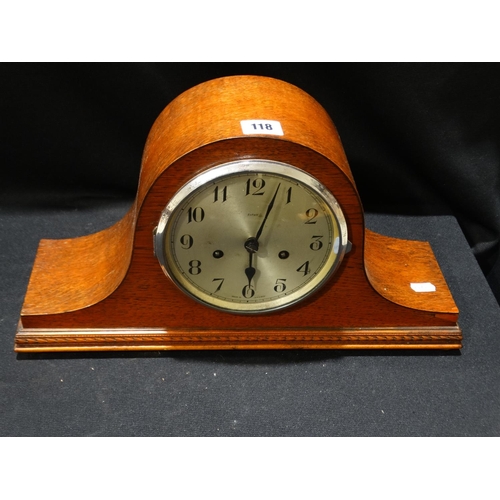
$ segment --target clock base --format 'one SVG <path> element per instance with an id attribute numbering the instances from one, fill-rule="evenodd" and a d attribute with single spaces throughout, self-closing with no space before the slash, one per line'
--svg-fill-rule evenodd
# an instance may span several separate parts
<path id="1" fill-rule="evenodd" d="M 122 329 L 40 329 L 32 328 L 24 329 L 20 325 L 16 339 L 15 351 L 19 352 L 70 351 L 182 350 L 233 349 L 460 349 L 462 336 L 458 326 L 399 328 L 364 328 L 312 329 L 269 331 L 248 331 L 231 330 L 209 331 L 191 331 L 138 328 Z"/>

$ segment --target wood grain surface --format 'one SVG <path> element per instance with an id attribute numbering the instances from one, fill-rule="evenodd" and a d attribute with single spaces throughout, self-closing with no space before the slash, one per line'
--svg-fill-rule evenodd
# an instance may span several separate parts
<path id="1" fill-rule="evenodd" d="M 336 128 L 322 107 L 307 94 L 292 85 L 270 78 L 242 76 L 213 80 L 183 93 L 163 111 L 153 126 L 145 147 L 136 201 L 126 216 L 114 226 L 95 234 L 73 239 L 41 241 L 22 310 L 19 330 L 16 336 L 16 350 L 210 349 L 221 348 L 404 348 L 418 346 L 426 348 L 460 348 L 461 332 L 457 324 L 458 312 L 429 244 L 385 237 L 365 230 L 362 206 Z M 247 316 L 218 311 L 197 303 L 180 291 L 163 273 L 153 252 L 153 231 L 165 206 L 177 190 L 195 175 L 208 168 L 225 162 L 252 158 L 281 161 L 305 170 L 322 182 L 335 196 L 345 215 L 352 248 L 336 273 L 320 291 L 297 305 L 272 313 Z M 244 136 L 239 122 L 246 119 L 280 120 L 284 136 Z M 436 287 L 436 293 L 417 293 L 410 287 L 410 283 L 430 282 Z"/>

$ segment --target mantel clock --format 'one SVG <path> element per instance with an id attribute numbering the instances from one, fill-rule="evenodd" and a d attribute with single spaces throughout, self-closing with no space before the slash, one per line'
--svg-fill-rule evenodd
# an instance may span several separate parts
<path id="1" fill-rule="evenodd" d="M 165 108 L 154 124 L 146 142 L 136 199 L 124 219 L 98 233 L 71 239 L 41 240 L 21 313 L 15 348 L 19 351 L 318 348 L 350 349 L 355 348 L 460 348 L 462 336 L 457 324 L 458 310 L 428 243 L 390 238 L 365 229 L 362 206 L 339 136 L 328 114 L 312 97 L 294 86 L 271 78 L 252 76 L 234 76 L 209 81 L 184 92 Z"/>

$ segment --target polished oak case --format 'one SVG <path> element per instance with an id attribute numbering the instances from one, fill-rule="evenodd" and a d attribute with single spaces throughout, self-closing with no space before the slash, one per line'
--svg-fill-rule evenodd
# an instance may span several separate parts
<path id="1" fill-rule="evenodd" d="M 362 205 L 338 133 L 326 112 L 312 97 L 294 86 L 275 79 L 253 76 L 236 76 L 209 81 L 186 91 L 165 108 L 154 124 L 146 142 L 136 199 L 126 216 L 113 226 L 95 234 L 71 239 L 40 241 L 14 344 L 17 351 L 138 350 L 182 349 L 355 348 L 429 348 L 452 349 L 461 347 L 462 335 L 458 323 L 458 311 L 429 243 L 396 239 L 374 233 L 365 228 Z M 180 188 L 200 172 L 223 163 L 249 159 L 262 159 L 283 162 L 304 170 L 324 184 L 334 195 L 344 214 L 352 247 L 335 273 L 319 291 L 300 303 L 274 312 L 249 316 L 220 311 L 198 303 L 180 291 L 164 274 L 153 252 L 153 232 L 167 203 Z M 272 120 L 281 123 L 283 135 L 245 134 L 240 123 L 245 120 Z"/>

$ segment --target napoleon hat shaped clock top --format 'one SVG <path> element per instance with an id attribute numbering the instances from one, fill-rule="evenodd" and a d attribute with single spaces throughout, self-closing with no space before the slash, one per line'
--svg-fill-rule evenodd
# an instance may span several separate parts
<path id="1" fill-rule="evenodd" d="M 267 77 L 237 76 L 208 81 L 185 92 L 164 109 L 152 127 L 145 146 L 137 196 L 127 215 L 113 226 L 95 234 L 67 240 L 41 240 L 22 309 L 16 340 L 16 351 L 125 350 L 264 348 L 460 348 L 462 336 L 457 324 L 458 310 L 428 243 L 388 238 L 365 229 L 361 202 L 339 136 L 329 116 L 313 98 L 293 85 Z"/>

